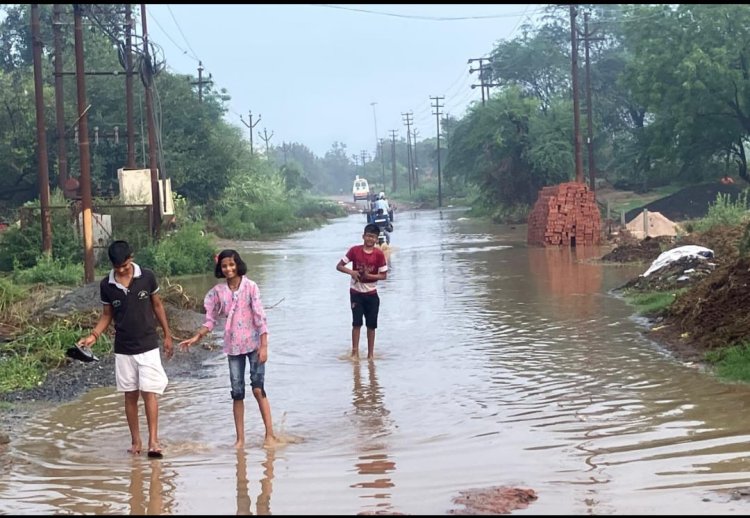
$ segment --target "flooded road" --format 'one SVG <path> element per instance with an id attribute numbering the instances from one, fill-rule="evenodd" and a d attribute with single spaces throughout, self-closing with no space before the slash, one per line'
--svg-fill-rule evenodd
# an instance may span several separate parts
<path id="1" fill-rule="evenodd" d="M 236 453 L 226 359 L 219 353 L 209 361 L 202 379 L 173 379 L 161 400 L 160 429 L 166 457 L 160 461 L 126 455 L 129 439 L 120 396 L 113 389 L 96 389 L 78 400 L 31 418 L 7 452 L 14 468 L 0 480 L 0 513 L 38 514 L 348 514 L 367 513 L 442 514 L 463 509 L 452 501 L 463 490 L 496 486 L 533 488 L 539 499 L 513 514 L 747 514 L 750 502 L 715 491 L 750 486 L 748 387 L 720 383 L 695 368 L 676 362 L 641 335 L 641 324 L 631 317 L 632 308 L 607 293 L 643 269 L 581 261 L 602 256 L 602 250 L 527 248 L 525 229 L 475 223 L 453 210 L 398 213 L 387 282 L 380 282 L 381 307 L 374 362 L 364 360 L 364 331 L 360 362 L 349 361 L 351 315 L 348 304 L 348 278 L 334 268 L 349 246 L 361 243 L 364 215 L 347 216 L 325 227 L 274 242 L 237 244 L 267 307 L 270 333 L 266 383 L 276 433 L 288 443 L 273 450 L 262 449 L 263 429 L 255 402 L 249 398 L 246 409 L 247 448 Z M 183 283 L 199 297 L 217 281 L 208 274 Z"/>

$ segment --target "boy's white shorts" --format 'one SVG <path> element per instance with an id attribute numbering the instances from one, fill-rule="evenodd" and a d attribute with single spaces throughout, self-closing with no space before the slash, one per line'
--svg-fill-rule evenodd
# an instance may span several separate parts
<path id="1" fill-rule="evenodd" d="M 163 394 L 168 383 L 168 378 L 161 362 L 160 349 L 156 348 L 149 351 L 135 355 L 115 354 L 115 369 L 117 390 L 121 392 L 142 391 Z"/>

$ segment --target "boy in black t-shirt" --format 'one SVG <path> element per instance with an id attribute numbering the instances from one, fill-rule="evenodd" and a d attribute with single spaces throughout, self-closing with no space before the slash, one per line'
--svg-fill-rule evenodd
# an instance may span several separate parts
<path id="1" fill-rule="evenodd" d="M 108 252 L 113 268 L 100 283 L 100 294 L 103 307 L 102 315 L 89 336 L 79 340 L 78 344 L 89 348 L 114 319 L 115 335 L 115 369 L 117 390 L 124 393 L 125 412 L 131 435 L 131 448 L 127 451 L 133 454 L 140 454 L 142 445 L 139 428 L 138 405 L 139 395 L 143 398 L 148 428 L 148 457 L 159 458 L 163 456 L 158 437 L 158 404 L 157 395 L 163 394 L 168 382 L 161 359 L 155 322 L 160 324 L 164 333 L 164 348 L 167 359 L 172 357 L 173 344 L 164 307 L 158 294 L 159 288 L 155 275 L 151 270 L 141 267 L 132 261 L 132 250 L 126 241 L 115 241 L 110 246 Z"/>

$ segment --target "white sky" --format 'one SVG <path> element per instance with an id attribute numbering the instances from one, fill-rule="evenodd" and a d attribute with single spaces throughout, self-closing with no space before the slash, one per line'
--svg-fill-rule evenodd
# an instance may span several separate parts
<path id="1" fill-rule="evenodd" d="M 230 96 L 227 121 L 242 128 L 247 140 L 249 131 L 240 118 L 249 123 L 248 111 L 252 111 L 255 127 L 253 141 L 257 150 L 263 143 L 257 132 L 273 133 L 270 145 L 281 145 L 282 141 L 302 143 L 322 157 L 336 140 L 345 144 L 349 156 L 365 150 L 374 155 L 376 137 L 390 139 L 392 129 L 398 130 L 397 138 L 407 135 L 402 113 L 412 112 L 419 140 L 436 136 L 436 121 L 429 96 L 445 96 L 441 112 L 461 116 L 471 101 L 481 101 L 481 90 L 470 86 L 478 83 L 478 73 L 469 74 L 468 59 L 488 56 L 496 42 L 519 36 L 521 24 L 541 12 L 542 4 L 438 5 L 384 4 L 207 5 L 147 4 L 146 11 L 150 40 L 161 47 L 170 72 L 197 75 L 199 60 L 204 68 L 204 77 L 210 73 L 217 89 L 225 88 Z"/>

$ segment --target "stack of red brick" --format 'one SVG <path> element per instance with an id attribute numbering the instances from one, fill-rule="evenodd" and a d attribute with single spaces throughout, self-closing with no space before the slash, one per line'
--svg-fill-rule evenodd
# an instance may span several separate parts
<path id="1" fill-rule="evenodd" d="M 564 245 L 568 246 L 583 245 L 596 245 L 601 243 L 601 218 L 594 194 L 585 183 L 569 182 L 557 185 L 544 187 L 541 191 L 528 219 L 527 240 L 528 244 L 545 246 L 550 245 Z"/>

